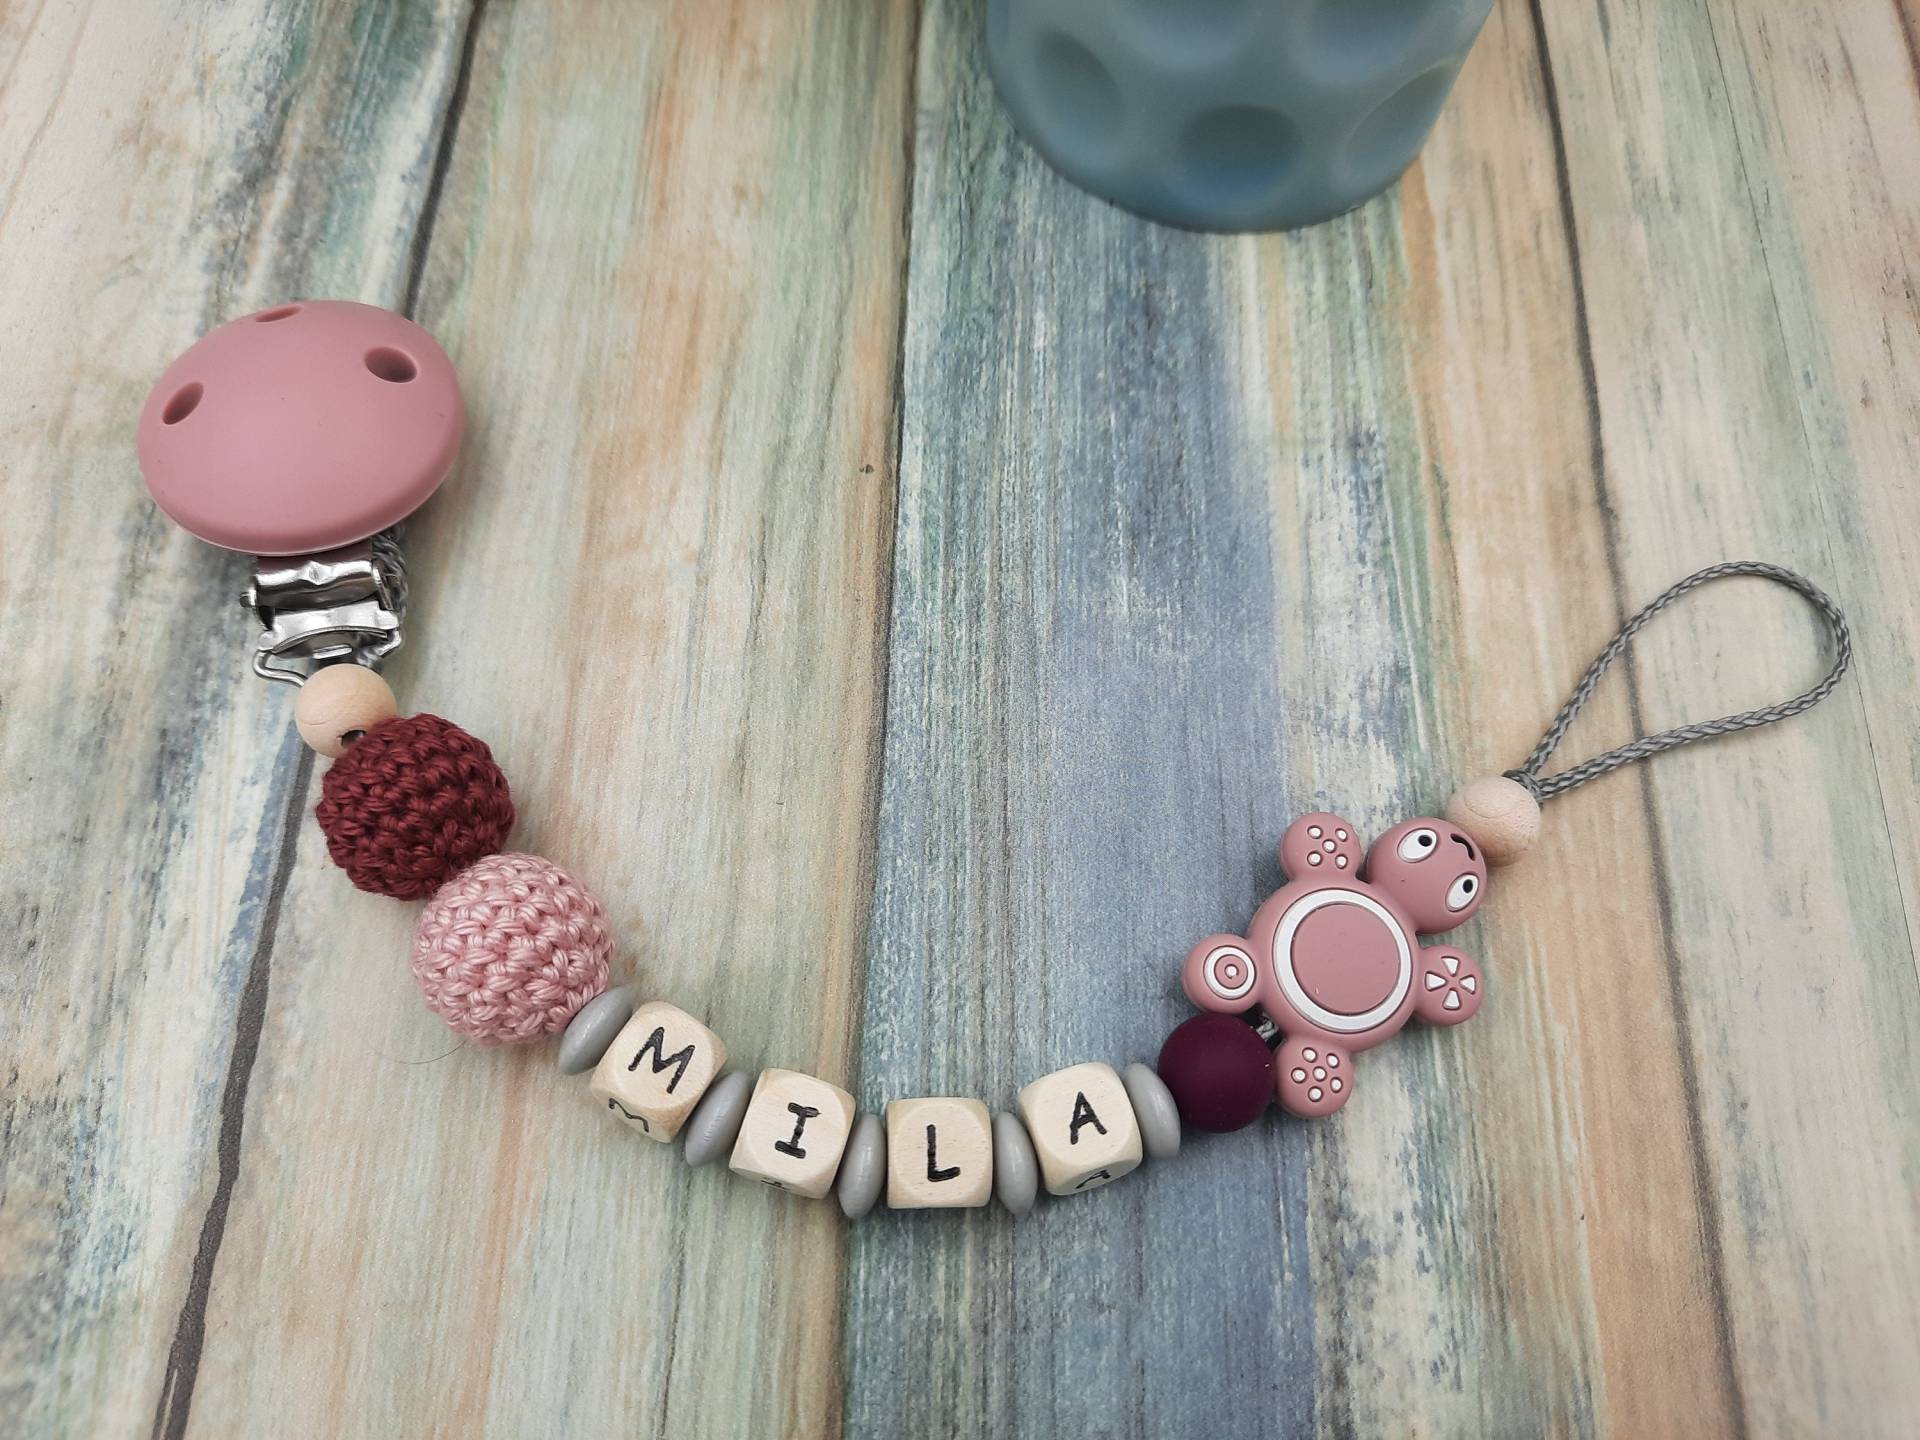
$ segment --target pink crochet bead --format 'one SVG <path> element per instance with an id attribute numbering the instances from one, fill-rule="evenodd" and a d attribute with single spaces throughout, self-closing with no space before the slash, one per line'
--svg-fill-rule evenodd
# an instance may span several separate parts
<path id="1" fill-rule="evenodd" d="M 438 887 L 421 916 L 412 952 L 411 968 L 430 1008 L 459 1033 L 482 1045 L 522 1043 L 562 1030 L 579 1008 L 607 986 L 613 943 L 604 910 L 598 899 L 554 863 L 526 853 L 495 853 L 465 868 Z"/>

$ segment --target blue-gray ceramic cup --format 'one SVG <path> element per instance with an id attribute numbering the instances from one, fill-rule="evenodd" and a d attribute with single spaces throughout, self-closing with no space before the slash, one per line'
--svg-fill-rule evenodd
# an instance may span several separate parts
<path id="1" fill-rule="evenodd" d="M 1057 170 L 1087 190 L 1155 220 L 1202 230 L 1292 229 L 1339 215 L 1388 188 L 1411 163 L 1427 136 L 1489 11 L 1492 0 L 989 0 L 988 59 L 1001 98 L 1020 130 Z"/>

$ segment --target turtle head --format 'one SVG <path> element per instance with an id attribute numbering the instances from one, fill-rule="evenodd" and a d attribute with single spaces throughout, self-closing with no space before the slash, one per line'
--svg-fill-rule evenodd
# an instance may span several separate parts
<path id="1" fill-rule="evenodd" d="M 1389 829 L 1376 840 L 1367 854 L 1366 875 L 1368 882 L 1391 897 L 1413 919 L 1420 934 L 1439 934 L 1463 924 L 1477 909 L 1485 892 L 1487 873 L 1485 855 L 1461 829 L 1444 820 L 1418 816 Z"/>

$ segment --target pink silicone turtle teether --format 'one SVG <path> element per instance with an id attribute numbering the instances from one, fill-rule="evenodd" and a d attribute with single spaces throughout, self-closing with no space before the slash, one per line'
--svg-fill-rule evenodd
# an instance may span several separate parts
<path id="1" fill-rule="evenodd" d="M 359 541 L 398 522 L 428 499 L 450 470 L 461 440 L 465 415 L 457 379 L 446 354 L 424 329 L 394 312 L 350 301 L 308 301 L 274 307 L 223 325 L 200 339 L 168 367 L 145 401 L 138 427 L 138 458 L 148 487 L 163 510 L 194 535 L 225 548 L 266 556 L 305 555 Z"/>
<path id="2" fill-rule="evenodd" d="M 1259 907 L 1246 937 L 1215 934 L 1192 949 L 1183 969 L 1183 987 L 1196 1006 L 1235 1015 L 1259 1005 L 1284 1036 L 1274 1058 L 1280 1104 L 1295 1115 L 1318 1116 L 1340 1108 L 1352 1091 L 1351 1056 L 1396 1034 L 1414 1013 L 1429 1024 L 1456 1025 L 1478 1010 L 1482 985 L 1478 964 L 1452 945 L 1418 947 L 1414 937 L 1449 931 L 1473 915 L 1486 889 L 1486 863 L 1470 837 L 1443 820 L 1416 817 L 1389 829 L 1364 855 L 1355 827 L 1336 815 L 1316 812 L 1291 825 L 1280 846 L 1281 864 L 1290 881 Z"/>

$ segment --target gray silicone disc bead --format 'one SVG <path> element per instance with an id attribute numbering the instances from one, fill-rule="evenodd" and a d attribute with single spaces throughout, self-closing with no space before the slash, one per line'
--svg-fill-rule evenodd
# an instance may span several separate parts
<path id="1" fill-rule="evenodd" d="M 607 990 L 592 999 L 576 1013 L 565 1030 L 557 1052 L 557 1066 L 563 1074 L 577 1075 L 595 1067 L 631 1016 L 634 1008 L 633 987 L 623 986 Z"/>
<path id="2" fill-rule="evenodd" d="M 1147 1153 L 1157 1161 L 1177 1156 L 1181 1141 L 1180 1123 L 1177 1105 L 1166 1085 L 1152 1069 L 1143 1063 L 1136 1062 L 1127 1066 L 1123 1074 L 1123 1082 L 1136 1116 Z"/>
<path id="3" fill-rule="evenodd" d="M 878 1117 L 870 1113 L 863 1113 L 858 1118 L 843 1155 L 836 1185 L 836 1194 L 840 1208 L 848 1220 L 858 1219 L 871 1211 L 879 1199 L 886 1176 L 887 1164 L 885 1127 Z"/>
<path id="4" fill-rule="evenodd" d="M 1038 1193 L 1039 1175 L 1037 1158 L 1029 1135 L 1024 1125 L 1014 1114 L 996 1111 L 993 1116 L 993 1152 L 995 1192 L 1002 1205 L 1016 1217 L 1025 1216 L 1033 1207 Z"/>
<path id="5" fill-rule="evenodd" d="M 730 1153 L 737 1137 L 752 1095 L 753 1081 L 748 1074 L 736 1071 L 725 1074 L 712 1085 L 696 1106 L 684 1128 L 684 1157 L 689 1166 L 703 1166 Z"/>

